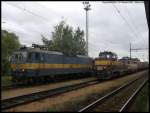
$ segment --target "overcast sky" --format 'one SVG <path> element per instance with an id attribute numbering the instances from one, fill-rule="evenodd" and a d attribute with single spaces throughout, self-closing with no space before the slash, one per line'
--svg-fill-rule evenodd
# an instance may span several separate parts
<path id="1" fill-rule="evenodd" d="M 100 51 L 108 50 L 118 53 L 119 58 L 125 56 L 129 56 L 129 43 L 131 42 L 133 48 L 148 48 L 149 42 L 148 35 L 148 29 L 146 17 L 145 12 L 144 3 L 140 2 L 140 3 L 133 2 L 123 3 L 114 3 L 114 4 L 119 10 L 121 15 L 126 18 L 127 24 L 123 19 L 112 4 L 112 3 L 96 2 L 90 2 L 92 10 L 89 11 L 89 56 L 93 57 L 97 57 Z M 71 25 L 75 30 L 78 26 L 85 31 L 85 12 L 82 2 L 2 2 L 2 20 L 1 25 L 2 29 L 8 30 L 8 31 L 16 33 L 17 36 L 19 36 L 19 39 L 22 44 L 30 46 L 32 45 L 32 43 L 42 44 L 41 38 L 41 34 L 51 40 L 51 33 L 53 30 L 53 26 L 59 23 L 63 19 L 65 19 L 67 24 Z M 131 56 L 140 58 L 142 60 L 148 60 L 148 49 L 143 51 L 133 52 Z"/>

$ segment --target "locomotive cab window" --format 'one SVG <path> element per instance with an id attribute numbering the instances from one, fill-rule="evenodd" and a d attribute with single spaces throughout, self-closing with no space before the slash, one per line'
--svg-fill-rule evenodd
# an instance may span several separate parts
<path id="1" fill-rule="evenodd" d="M 40 60 L 42 62 L 44 62 L 45 57 L 44 59 L 45 55 L 44 53 L 41 53 Z"/>
<path id="2" fill-rule="evenodd" d="M 99 58 L 102 59 L 115 60 L 117 60 L 117 55 L 115 53 L 109 52 L 102 52 L 99 54 Z"/>
<path id="3" fill-rule="evenodd" d="M 31 62 L 32 62 L 33 58 L 33 54 L 34 53 L 30 52 L 28 54 L 28 61 Z"/>
<path id="4" fill-rule="evenodd" d="M 25 52 L 17 52 L 13 54 L 10 61 L 16 63 L 14 62 L 21 63 L 22 63 L 26 61 L 27 57 L 27 53 Z"/>
<path id="5" fill-rule="evenodd" d="M 34 52 L 29 52 L 28 57 L 28 61 L 31 62 L 39 62 L 40 60 L 40 53 Z"/>
<path id="6" fill-rule="evenodd" d="M 40 60 L 40 53 L 35 53 L 35 60 L 38 61 Z"/>

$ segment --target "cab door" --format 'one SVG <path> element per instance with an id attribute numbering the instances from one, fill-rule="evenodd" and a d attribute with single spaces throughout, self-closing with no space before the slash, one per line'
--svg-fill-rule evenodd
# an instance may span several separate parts
<path id="1" fill-rule="evenodd" d="M 45 73 L 45 66 L 44 53 L 40 52 L 39 65 L 39 70 L 40 76 L 43 76 Z"/>

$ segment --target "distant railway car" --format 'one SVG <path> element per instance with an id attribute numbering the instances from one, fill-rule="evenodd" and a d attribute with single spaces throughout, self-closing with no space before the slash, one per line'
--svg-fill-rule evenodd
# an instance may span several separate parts
<path id="1" fill-rule="evenodd" d="M 127 69 L 126 72 L 130 72 L 128 73 L 133 72 L 134 72 L 146 69 L 148 68 L 149 64 L 148 62 L 142 62 L 137 58 L 131 58 L 131 59 L 128 57 L 124 57 L 120 59 L 121 62 L 125 64 L 127 68 L 125 69 Z"/>
<path id="2" fill-rule="evenodd" d="M 141 70 L 148 69 L 149 65 L 149 63 L 147 62 L 139 62 L 138 65 L 138 70 Z"/>
<path id="3" fill-rule="evenodd" d="M 112 52 L 104 51 L 105 52 L 100 52 L 99 57 L 95 59 L 94 64 L 94 70 L 97 76 L 99 76 L 100 79 L 107 79 L 112 78 L 118 76 L 124 72 L 126 68 L 124 64 L 122 62 L 118 61 L 117 56 L 118 55 Z"/>
<path id="4" fill-rule="evenodd" d="M 71 74 L 76 74 L 81 73 L 79 74 L 86 73 L 90 73 L 92 70 L 92 59 L 88 57 L 84 56 L 78 55 L 74 57 L 71 57 L 63 55 L 63 53 L 59 52 L 50 51 L 42 50 L 38 48 L 28 48 L 24 47 L 26 48 L 22 48 L 18 51 L 14 53 L 11 59 L 11 67 L 12 75 L 15 81 L 32 80 L 37 80 L 48 79 L 57 77 L 61 77 Z"/>
<path id="5" fill-rule="evenodd" d="M 131 58 L 128 57 L 124 57 L 118 60 L 120 61 L 126 65 L 126 71 L 127 73 L 134 72 L 138 71 L 138 65 L 140 62 L 140 60 L 136 58 L 129 59 Z"/>

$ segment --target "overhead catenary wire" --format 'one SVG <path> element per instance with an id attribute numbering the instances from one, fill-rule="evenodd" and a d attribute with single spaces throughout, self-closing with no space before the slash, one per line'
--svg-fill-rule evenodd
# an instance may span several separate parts
<path id="1" fill-rule="evenodd" d="M 51 13 L 52 13 L 57 17 L 64 21 L 65 23 L 67 21 L 68 17 L 60 16 L 55 13 L 56 12 L 51 11 Z M 37 2 L 35 2 L 36 4 L 45 9 L 50 10 L 50 9 L 41 4 L 40 4 Z M 49 16 L 51 16 L 50 14 Z M 48 14 L 49 14 L 49 13 L 48 12 Z"/>
<path id="2" fill-rule="evenodd" d="M 50 25 L 46 23 L 51 20 L 49 20 L 49 19 L 34 13 L 34 12 L 31 11 L 25 8 L 23 8 L 17 5 L 9 3 L 10 2 L 3 2 L 18 9 L 20 9 L 20 10 L 30 14 L 37 17 L 41 17 L 36 19 L 40 19 L 44 21 L 45 23 L 45 25 Z M 4 22 L 7 23 L 9 22 Z M 52 26 L 52 25 L 51 24 L 51 26 Z M 21 27 L 21 26 L 20 25 L 20 27 Z"/>
<path id="3" fill-rule="evenodd" d="M 118 13 L 128 26 L 132 31 L 134 36 L 137 38 L 139 37 L 135 34 L 134 35 L 135 32 L 130 25 L 124 16 L 121 15 L 123 14 L 121 14 L 119 9 L 112 3 L 113 6 Z"/>
<path id="4" fill-rule="evenodd" d="M 131 17 L 131 15 L 128 9 L 127 4 L 126 6 L 126 10 L 131 21 L 131 22 L 136 29 L 137 33 L 139 31 L 137 29 L 138 27 L 137 28 L 135 24 Z"/>
<path id="5" fill-rule="evenodd" d="M 26 9 L 13 4 L 11 4 L 7 2 L 4 2 L 12 6 L 24 11 L 38 17 L 40 17 L 40 18 L 45 20 L 48 21 L 49 19 L 41 16 L 30 11 Z"/>
<path id="6" fill-rule="evenodd" d="M 130 10 L 129 12 L 128 8 L 126 4 L 126 10 L 128 14 L 128 16 L 132 24 L 131 24 L 133 27 L 137 35 L 138 34 L 140 33 L 138 29 L 139 27 L 136 26 L 132 18 L 131 17 Z"/>
<path id="7" fill-rule="evenodd" d="M 41 4 L 37 2 L 35 2 L 36 4 L 45 9 L 50 10 L 50 9 Z M 60 17 L 60 16 L 55 13 L 56 12 L 51 11 L 51 13 L 53 13 L 56 17 L 61 18 L 64 16 L 62 16 Z M 48 14 L 49 14 L 49 13 L 48 12 Z"/>
<path id="8" fill-rule="evenodd" d="M 40 19 L 44 20 L 46 23 L 47 26 L 47 22 L 45 21 L 51 21 L 49 19 L 34 13 L 32 11 L 28 10 L 25 8 L 20 7 L 16 5 L 8 3 L 9 2 L 3 2 L 14 7 L 16 7 L 16 8 L 28 13 L 29 13 L 34 16 L 39 17 L 40 17 Z M 64 19 L 64 21 L 66 21 L 66 17 L 65 20 L 64 17 L 61 17 L 55 14 L 55 16 L 60 17 L 58 18 Z M 36 2 L 35 1 L 35 3 L 36 3 Z M 37 4 L 38 4 L 38 3 L 37 2 Z M 39 5 L 40 5 L 40 4 L 39 3 Z M 42 5 L 41 4 L 41 6 L 42 6 Z M 44 6 L 44 8 L 45 8 L 45 7 Z M 49 10 L 49 9 L 48 8 L 48 10 Z M 48 12 L 48 14 L 49 14 L 49 13 Z"/>
<path id="9" fill-rule="evenodd" d="M 20 10 L 30 14 L 37 17 L 41 17 L 36 19 L 40 19 L 43 20 L 45 23 L 45 25 L 50 25 L 46 23 L 51 20 L 49 20 L 49 19 L 41 16 L 32 12 L 32 11 L 26 9 L 18 6 L 14 4 L 12 4 L 8 2 L 2 2 L 5 3 L 18 9 L 20 9 Z M 11 24 L 7 22 L 6 22 L 4 23 Z M 40 31 L 39 33 L 41 33 Z M 20 27 L 21 27 L 21 26 L 20 25 Z M 7 30 L 8 30 L 8 29 L 7 28 Z M 13 30 L 14 32 L 14 29 Z M 16 30 L 16 32 L 17 32 L 17 31 Z M 43 34 L 43 33 L 42 32 L 42 34 Z"/>
<path id="10" fill-rule="evenodd" d="M 131 22 L 133 25 L 137 33 L 138 33 L 143 34 L 141 33 L 140 33 L 140 29 L 138 29 L 142 27 L 137 27 L 134 21 L 133 22 L 133 18 L 131 18 L 131 14 L 126 4 L 126 10 L 128 14 L 128 15 L 130 18 Z M 143 45 L 145 44 L 144 41 L 142 41 Z"/>
<path id="11" fill-rule="evenodd" d="M 3 3 L 7 3 L 7 4 L 17 8 L 21 10 L 31 14 L 35 16 L 40 17 L 40 19 L 44 19 L 45 21 L 49 21 L 49 19 L 41 16 L 32 12 L 33 11 L 28 10 L 25 8 L 20 7 L 16 5 L 8 3 L 9 2 L 5 2 Z M 60 18 L 66 22 L 67 18 L 63 17 L 64 16 L 61 17 L 55 14 L 55 17 L 56 15 L 59 19 Z M 46 8 L 47 7 L 45 7 L 42 5 L 36 2 L 34 2 L 42 7 Z M 49 9 L 47 8 L 48 9 L 46 10 L 51 10 Z M 52 24 L 52 26 L 53 26 L 53 25 Z"/>
<path id="12" fill-rule="evenodd" d="M 42 21 L 46 20 L 47 21 L 49 19 L 41 16 L 42 15 L 36 14 L 32 11 L 31 11 L 28 9 L 22 8 L 24 7 L 20 7 L 17 5 L 15 4 L 11 4 L 11 3 L 9 4 L 15 7 L 15 5 L 18 7 L 15 8 L 18 8 L 19 7 L 20 10 L 24 11 L 33 15 L 37 17 L 41 17 L 39 18 L 44 20 Z M 46 7 L 42 7 L 45 8 L 46 10 L 46 8 L 50 10 L 50 9 Z M 49 15 L 51 14 L 49 13 L 48 13 Z M 120 15 L 120 10 L 119 13 Z M 42 5 L 41 3 L 40 5 Z M 5 3 L 6 3 L 6 2 L 5 1 Z M 125 18 L 125 20 L 126 20 L 126 19 Z M 127 23 L 128 23 L 128 22 L 127 21 Z M 130 25 L 129 24 L 129 26 L 130 26 Z"/>
<path id="13" fill-rule="evenodd" d="M 126 6 L 126 10 L 130 19 L 130 20 L 133 25 L 131 25 L 135 27 L 134 28 L 137 34 L 141 34 L 139 30 L 139 28 L 140 28 L 142 27 L 137 27 L 133 20 L 133 18 L 131 18 L 131 14 L 129 10 L 128 9 L 127 4 Z M 142 42 L 143 44 L 145 43 L 143 42 Z"/>

